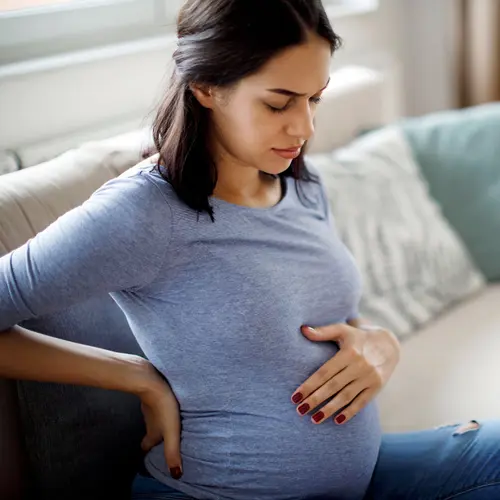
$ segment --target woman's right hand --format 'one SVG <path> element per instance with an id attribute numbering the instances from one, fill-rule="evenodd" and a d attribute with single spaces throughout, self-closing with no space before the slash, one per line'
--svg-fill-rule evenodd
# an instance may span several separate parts
<path id="1" fill-rule="evenodd" d="M 182 475 L 182 466 L 180 450 L 180 442 L 181 428 L 179 404 L 169 384 L 150 363 L 147 369 L 148 382 L 145 389 L 140 395 L 142 411 L 145 419 L 147 433 L 141 444 L 142 449 L 147 452 L 163 441 L 165 458 L 172 477 L 178 480 Z"/>

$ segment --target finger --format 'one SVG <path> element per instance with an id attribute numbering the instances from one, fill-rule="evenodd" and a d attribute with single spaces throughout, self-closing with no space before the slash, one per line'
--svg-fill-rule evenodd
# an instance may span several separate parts
<path id="1" fill-rule="evenodd" d="M 175 410 L 173 409 L 165 413 L 165 425 L 163 434 L 164 444 L 164 450 L 165 458 L 171 474 L 175 479 L 179 479 L 182 474 L 182 463 L 180 449 L 180 444 L 181 430 L 178 406 Z"/>
<path id="2" fill-rule="evenodd" d="M 183 473 L 182 468 L 182 463 L 180 453 L 180 440 L 170 439 L 166 438 L 168 439 L 164 439 L 164 451 L 166 460 L 171 476 L 175 479 L 180 479 Z"/>
<path id="3" fill-rule="evenodd" d="M 302 334 L 307 338 L 312 341 L 318 342 L 333 341 L 343 341 L 350 332 L 350 327 L 344 323 L 336 324 L 321 327 L 313 327 L 306 325 L 302 325 L 301 330 Z"/>
<path id="4" fill-rule="evenodd" d="M 298 405 L 297 412 L 301 415 L 305 415 L 338 393 L 347 386 L 359 378 L 359 375 L 354 366 L 347 366 L 346 368 L 326 382 L 323 386 L 313 392 Z"/>
<path id="5" fill-rule="evenodd" d="M 346 408 L 338 415 L 334 419 L 335 423 L 339 425 L 347 423 L 350 420 L 364 408 L 374 399 L 378 392 L 378 389 L 370 388 L 363 391 L 354 399 L 350 405 Z"/>
<path id="6" fill-rule="evenodd" d="M 365 381 L 359 379 L 345 386 L 334 398 L 311 417 L 313 422 L 313 423 L 320 424 L 343 408 L 347 407 L 349 405 L 356 399 L 358 395 L 368 387 Z"/>
<path id="7" fill-rule="evenodd" d="M 164 451 L 167 463 L 170 473 L 171 477 L 175 479 L 180 479 L 183 473 L 182 466 L 182 462 L 180 456 L 180 451 L 179 447 L 174 445 L 167 440 L 164 440 Z"/>
<path id="8" fill-rule="evenodd" d="M 349 356 L 341 350 L 332 358 L 323 365 L 296 390 L 292 396 L 291 401 L 296 404 L 301 403 L 315 391 L 317 390 L 347 367 L 349 363 Z"/>

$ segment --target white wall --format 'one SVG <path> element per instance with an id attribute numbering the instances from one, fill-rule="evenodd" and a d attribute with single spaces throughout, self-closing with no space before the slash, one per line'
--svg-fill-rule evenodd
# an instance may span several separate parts
<path id="1" fill-rule="evenodd" d="M 58 153 L 58 149 L 70 147 L 77 137 L 84 140 L 144 125 L 167 82 L 169 62 L 175 41 L 167 37 L 128 45 L 17 65 L 0 67 L 0 150 L 9 148 L 20 151 L 27 165 Z M 416 114 L 446 107 L 453 103 L 448 71 L 442 60 L 447 57 L 446 48 L 439 46 L 440 28 L 447 11 L 436 6 L 455 0 L 418 0 L 380 0 L 379 10 L 368 13 L 334 19 L 334 28 L 344 38 L 345 46 L 334 58 L 334 67 L 360 63 L 381 69 L 388 75 L 395 97 L 397 112 Z M 423 32 L 426 41 L 421 50 L 420 40 Z M 408 95 L 403 95 L 406 86 Z"/>
<path id="2" fill-rule="evenodd" d="M 404 34 L 401 40 L 403 49 L 402 58 L 404 65 L 404 73 L 406 112 L 410 115 L 418 115 L 457 107 L 459 99 L 459 86 L 457 77 L 459 68 L 460 4 L 459 0 L 400 0 L 403 5 L 401 25 Z"/>

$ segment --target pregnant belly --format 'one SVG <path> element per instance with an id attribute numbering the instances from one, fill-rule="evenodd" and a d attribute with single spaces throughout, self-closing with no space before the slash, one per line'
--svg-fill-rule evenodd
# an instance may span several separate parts
<path id="1" fill-rule="evenodd" d="M 146 462 L 149 470 L 157 479 L 196 498 L 246 500 L 278 500 L 330 498 L 341 499 L 362 499 L 370 481 L 378 454 L 381 435 L 376 405 L 372 403 L 345 425 L 338 426 L 331 419 L 319 425 L 313 424 L 309 416 L 300 417 L 291 403 L 289 407 L 272 409 L 256 404 L 252 410 L 241 412 L 216 412 L 206 415 L 183 415 L 183 427 L 181 447 L 184 475 L 180 481 L 171 480 L 163 456 L 163 446 L 157 447 L 150 452 Z"/>

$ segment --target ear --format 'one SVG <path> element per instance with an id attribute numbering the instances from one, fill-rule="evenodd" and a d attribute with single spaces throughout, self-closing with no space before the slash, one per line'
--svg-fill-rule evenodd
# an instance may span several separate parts
<path id="1" fill-rule="evenodd" d="M 190 90 L 194 96 L 202 106 L 209 109 L 213 109 L 214 105 L 214 97 L 212 91 L 210 87 L 206 85 L 193 83 L 189 85 Z"/>

